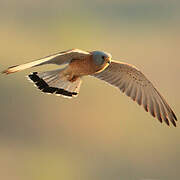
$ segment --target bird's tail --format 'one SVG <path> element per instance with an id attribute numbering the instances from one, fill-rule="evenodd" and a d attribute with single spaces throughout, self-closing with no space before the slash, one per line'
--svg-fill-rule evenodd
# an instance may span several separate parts
<path id="1" fill-rule="evenodd" d="M 80 77 L 73 81 L 72 82 L 67 79 L 63 72 L 64 69 L 57 69 L 57 70 L 42 72 L 43 73 L 33 72 L 33 73 L 29 75 L 29 79 L 33 81 L 38 88 L 43 92 L 45 93 L 49 93 L 59 95 L 61 95 L 65 97 L 69 97 L 70 98 L 75 97 L 78 95 L 81 83 L 81 79 Z"/>
<path id="2" fill-rule="evenodd" d="M 2 73 L 7 74 L 13 73 L 27 69 L 33 67 L 42 65 L 47 63 L 49 61 L 45 61 L 45 58 L 44 58 L 31 62 L 23 64 L 10 67 L 2 72 Z"/>

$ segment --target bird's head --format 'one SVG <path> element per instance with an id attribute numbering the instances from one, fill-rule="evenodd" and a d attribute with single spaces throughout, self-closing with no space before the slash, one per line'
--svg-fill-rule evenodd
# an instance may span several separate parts
<path id="1" fill-rule="evenodd" d="M 109 65 L 111 62 L 111 56 L 112 58 L 111 54 L 105 52 L 99 51 L 94 51 L 92 52 L 93 58 L 93 60 L 96 65 L 100 66 L 105 65 Z"/>

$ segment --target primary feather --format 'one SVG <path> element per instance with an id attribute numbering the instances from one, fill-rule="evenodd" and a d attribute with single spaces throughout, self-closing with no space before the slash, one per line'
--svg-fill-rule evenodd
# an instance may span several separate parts
<path id="1" fill-rule="evenodd" d="M 112 61 L 110 65 L 103 71 L 99 73 L 94 74 L 93 76 L 105 81 L 114 86 L 117 87 L 128 96 L 130 97 L 140 105 L 144 105 L 143 106 L 145 110 L 150 112 L 152 116 L 157 117 L 160 122 L 164 121 L 168 125 L 169 125 L 169 121 L 175 126 L 176 126 L 176 122 L 175 122 L 177 119 L 174 113 L 170 107 L 162 96 L 153 85 L 144 75 L 142 72 L 141 72 L 135 67 L 126 63 L 119 62 L 115 61 Z"/>

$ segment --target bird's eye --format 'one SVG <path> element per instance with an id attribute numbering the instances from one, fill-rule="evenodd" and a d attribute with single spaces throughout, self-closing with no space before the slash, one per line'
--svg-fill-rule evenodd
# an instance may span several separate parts
<path id="1" fill-rule="evenodd" d="M 101 58 L 105 60 L 105 56 L 101 56 L 103 57 Z"/>

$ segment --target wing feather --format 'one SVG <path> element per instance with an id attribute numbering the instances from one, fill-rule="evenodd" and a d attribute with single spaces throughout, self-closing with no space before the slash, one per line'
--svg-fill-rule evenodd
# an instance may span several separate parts
<path id="1" fill-rule="evenodd" d="M 90 56 L 90 53 L 88 52 L 77 49 L 73 49 L 69 50 L 61 52 L 47 56 L 31 62 L 20 65 L 10 67 L 1 73 L 3 73 L 8 74 L 24 70 L 29 68 L 46 64 L 58 64 L 56 65 L 68 64 L 71 60 L 76 59 L 83 59 L 88 56 Z"/>
<path id="2" fill-rule="evenodd" d="M 137 87 L 136 86 L 132 86 L 132 90 L 130 96 L 135 102 L 137 95 Z"/>
<path id="3" fill-rule="evenodd" d="M 51 55 L 44 58 L 44 59 L 48 59 L 49 57 L 49 60 L 47 60 L 47 63 L 50 63 L 59 65 L 69 63 L 71 60 L 76 59 L 84 59 L 85 57 L 90 55 L 90 53 L 89 52 L 78 49 L 71 49 L 66 51 L 65 51 Z"/>
<path id="4" fill-rule="evenodd" d="M 137 87 L 137 94 L 136 99 L 135 99 L 138 104 L 141 105 L 142 103 L 142 94 L 141 87 Z"/>
<path id="5" fill-rule="evenodd" d="M 142 105 L 146 111 L 151 113 L 150 114 L 154 117 L 158 117 L 157 118 L 160 122 L 164 121 L 168 126 L 169 124 L 169 120 L 175 127 L 177 119 L 174 113 L 170 107 L 162 96 L 153 85 L 144 75 L 143 73 L 138 70 L 135 66 L 129 65 L 130 64 L 114 61 L 112 61 L 110 65 L 103 71 L 99 73 L 94 74 L 93 76 L 105 81 L 114 86 L 118 88 L 128 96 L 135 101 L 140 105 Z"/>

